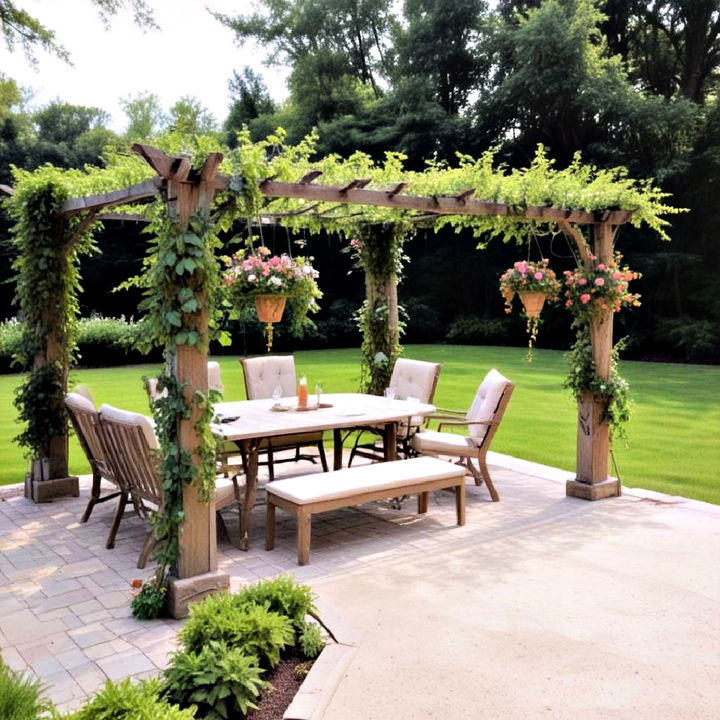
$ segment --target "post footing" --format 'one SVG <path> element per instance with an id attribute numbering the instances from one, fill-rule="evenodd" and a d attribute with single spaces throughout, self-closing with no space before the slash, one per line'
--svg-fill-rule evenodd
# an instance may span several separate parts
<path id="1" fill-rule="evenodd" d="M 36 503 L 40 503 L 49 502 L 57 498 L 68 496 L 79 497 L 79 480 L 77 476 L 40 480 L 34 479 L 28 474 L 25 481 L 25 497 L 32 500 Z"/>
<path id="2" fill-rule="evenodd" d="M 168 612 L 174 619 L 181 619 L 188 616 L 190 605 L 201 600 L 206 596 L 212 593 L 229 589 L 229 574 L 218 571 L 214 571 L 182 579 L 171 576 L 167 577 L 168 584 L 167 607 Z"/>
<path id="3" fill-rule="evenodd" d="M 622 493 L 620 480 L 609 478 L 606 480 L 598 483 L 592 484 L 577 480 L 570 480 L 566 482 L 566 496 L 589 500 L 598 500 L 613 497 L 621 496 Z"/>

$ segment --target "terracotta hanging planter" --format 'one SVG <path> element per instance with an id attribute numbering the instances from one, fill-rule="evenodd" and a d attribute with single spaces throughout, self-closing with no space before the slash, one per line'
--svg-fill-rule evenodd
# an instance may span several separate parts
<path id="1" fill-rule="evenodd" d="M 539 317 L 547 297 L 547 293 L 541 292 L 519 291 L 518 294 L 519 295 L 524 307 L 526 317 L 531 318 L 535 318 Z"/>
<path id="2" fill-rule="evenodd" d="M 287 298 L 285 295 L 255 295 L 254 299 L 258 318 L 260 322 L 267 323 L 274 323 L 279 322 L 282 318 Z"/>

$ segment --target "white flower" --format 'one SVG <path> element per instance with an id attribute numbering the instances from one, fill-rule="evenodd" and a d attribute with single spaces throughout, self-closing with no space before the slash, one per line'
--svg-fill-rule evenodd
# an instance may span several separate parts
<path id="1" fill-rule="evenodd" d="M 281 287 L 283 284 L 283 280 L 278 277 L 274 276 L 270 278 L 270 282 L 276 286 L 277 287 Z"/>
<path id="2" fill-rule="evenodd" d="M 255 274 L 250 274 L 249 276 L 248 274 L 247 280 L 250 282 L 255 282 L 256 280 L 257 279 Z"/>
<path id="3" fill-rule="evenodd" d="M 387 363 L 389 359 L 383 352 L 377 352 L 374 357 L 374 365 L 383 365 Z"/>

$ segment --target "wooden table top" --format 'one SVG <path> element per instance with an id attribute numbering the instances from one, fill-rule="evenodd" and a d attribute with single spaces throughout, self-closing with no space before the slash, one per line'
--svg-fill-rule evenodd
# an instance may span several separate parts
<path id="1" fill-rule="evenodd" d="M 238 419 L 228 422 L 211 424 L 213 433 L 228 440 L 242 440 L 358 426 L 377 425 L 403 421 L 412 416 L 425 416 L 435 412 L 436 406 L 415 401 L 399 400 L 389 400 L 381 396 L 349 393 L 345 394 L 322 394 L 321 403 L 333 406 L 301 411 L 296 409 L 297 397 L 281 398 L 280 405 L 288 410 L 279 412 L 271 410 L 275 402 L 271 399 L 248 401 L 224 402 L 215 405 L 216 416 L 233 417 Z M 309 395 L 308 408 L 316 408 L 316 395 Z"/>

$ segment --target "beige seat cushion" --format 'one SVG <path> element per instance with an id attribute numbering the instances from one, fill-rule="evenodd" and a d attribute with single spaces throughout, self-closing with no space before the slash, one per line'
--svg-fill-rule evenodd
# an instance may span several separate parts
<path id="1" fill-rule="evenodd" d="M 234 503 L 236 499 L 233 480 L 229 478 L 217 477 L 216 480 L 214 496 L 216 509 L 221 509 Z"/>
<path id="2" fill-rule="evenodd" d="M 492 420 L 503 393 L 510 381 L 493 368 L 487 374 L 480 385 L 471 406 L 466 415 L 467 421 L 488 421 Z M 488 431 L 488 425 L 469 425 L 467 430 L 473 438 L 479 447 Z"/>
<path id="3" fill-rule="evenodd" d="M 476 456 L 478 451 L 478 447 L 472 437 L 465 436 L 452 433 L 427 430 L 422 430 L 415 435 L 411 441 L 412 447 L 418 452 L 422 454 L 444 454 L 458 456 Z"/>
<path id="4" fill-rule="evenodd" d="M 440 369 L 440 364 L 403 358 L 397 358 L 389 384 L 389 387 L 395 390 L 395 397 L 402 400 L 412 397 L 424 403 L 431 403 L 437 375 Z"/>
<path id="5" fill-rule="evenodd" d="M 104 419 L 126 425 L 138 427 L 142 432 L 147 442 L 149 448 L 154 449 L 159 448 L 159 443 L 155 434 L 154 423 L 151 418 L 138 413 L 122 410 L 106 404 L 100 407 L 100 416 Z"/>
<path id="6" fill-rule="evenodd" d="M 75 411 L 82 411 L 95 414 L 97 411 L 93 403 L 88 398 L 81 394 L 72 392 L 66 394 L 65 401 L 66 406 Z"/>
<path id="7" fill-rule="evenodd" d="M 420 482 L 435 479 L 446 479 L 464 476 L 465 468 L 434 458 L 422 457 L 413 459 L 353 467 L 327 473 L 298 477 L 275 481 L 267 485 L 266 492 L 299 505 L 325 500 L 348 498 L 367 492 L 385 490 L 410 485 L 414 481 Z"/>
<path id="8" fill-rule="evenodd" d="M 282 390 L 282 397 L 295 397 L 297 389 L 294 356 L 287 356 L 275 356 L 243 359 L 243 365 L 248 399 L 253 400 L 271 398 L 275 387 L 279 385 Z"/>

